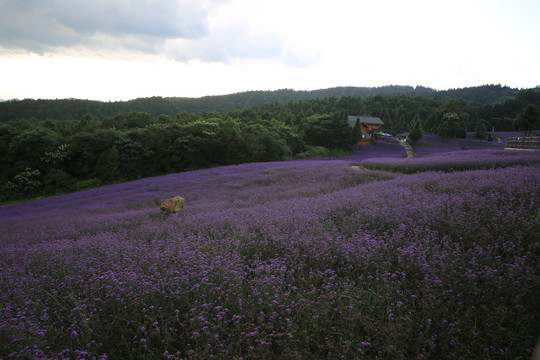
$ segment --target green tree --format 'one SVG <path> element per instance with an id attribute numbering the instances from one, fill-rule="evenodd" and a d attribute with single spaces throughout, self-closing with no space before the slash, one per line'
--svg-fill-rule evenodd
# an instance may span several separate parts
<path id="1" fill-rule="evenodd" d="M 237 164 L 243 162 L 245 159 L 247 151 L 243 132 L 238 121 L 232 118 L 228 117 L 225 120 L 221 121 L 214 146 L 213 162 L 220 164 Z"/>
<path id="2" fill-rule="evenodd" d="M 540 112 L 538 106 L 535 104 L 528 104 L 523 110 L 519 116 L 515 119 L 514 123 L 514 127 L 520 131 L 524 131 L 528 135 L 534 130 L 540 126 Z"/>
<path id="3" fill-rule="evenodd" d="M 444 120 L 440 122 L 438 127 L 437 129 L 437 133 L 441 139 L 446 139 L 451 138 L 453 137 L 452 130 L 450 126 L 446 120 Z"/>
<path id="4" fill-rule="evenodd" d="M 175 146 L 182 155 L 185 162 L 185 167 L 190 168 L 199 168 L 207 166 L 211 164 L 212 154 L 213 147 L 218 137 L 219 127 L 218 123 L 200 120 L 181 126 L 181 131 L 182 135 L 175 140 Z"/>
<path id="5" fill-rule="evenodd" d="M 222 117 L 220 113 L 216 111 L 211 111 L 209 112 L 205 112 L 202 117 L 204 120 L 221 119 Z"/>
<path id="6" fill-rule="evenodd" d="M 95 131 L 99 126 L 100 128 L 100 123 L 98 119 L 95 115 L 88 113 L 87 112 L 80 120 L 77 126 L 77 130 L 79 131 L 83 131 L 88 132 L 90 133 Z"/>
<path id="7" fill-rule="evenodd" d="M 353 146 L 359 142 L 362 138 L 362 133 L 360 119 L 357 119 L 353 128 L 352 131 L 351 137 L 352 143 Z"/>
<path id="8" fill-rule="evenodd" d="M 467 127 L 464 121 L 460 121 L 457 123 L 456 132 L 456 137 L 459 138 L 466 138 L 467 134 Z"/>
<path id="9" fill-rule="evenodd" d="M 123 179 L 136 179 L 147 176 L 154 175 L 156 160 L 152 151 L 148 146 L 146 129 L 133 129 L 122 133 L 120 135 L 114 143 L 114 147 L 118 150 L 119 154 L 120 162 L 119 168 Z"/>
<path id="10" fill-rule="evenodd" d="M 12 183 L 10 183 L 15 191 L 22 193 L 27 196 L 33 195 L 37 194 L 38 190 L 42 187 L 41 174 L 39 170 L 33 170 L 29 168 L 25 168 L 24 170 L 15 176 Z"/>
<path id="11" fill-rule="evenodd" d="M 419 115 L 417 114 L 414 119 L 411 126 L 408 137 L 413 143 L 415 143 L 423 138 L 423 131 L 421 121 Z"/>
<path id="12" fill-rule="evenodd" d="M 192 113 L 188 113 L 188 112 L 184 110 L 176 114 L 176 122 L 182 124 L 187 124 L 198 120 L 199 117 L 196 115 Z"/>
<path id="13" fill-rule="evenodd" d="M 9 177 L 8 173 L 11 167 L 10 161 L 8 160 L 7 156 L 11 140 L 16 136 L 16 129 L 10 124 L 0 124 L 0 180 L 5 180 Z"/>
<path id="14" fill-rule="evenodd" d="M 398 125 L 394 122 L 393 122 L 389 112 L 388 109 L 386 109 L 383 114 L 382 118 L 381 118 L 385 125 L 385 128 L 389 129 L 390 132 L 396 133 L 396 125 Z M 354 129 L 353 127 L 353 132 L 354 134 Z M 355 135 L 353 134 L 353 138 Z M 354 139 L 353 142 L 354 144 Z"/>
<path id="15" fill-rule="evenodd" d="M 47 164 L 57 165 L 61 165 L 67 161 L 71 158 L 71 152 L 69 144 L 62 144 L 52 151 L 46 151 L 40 158 L 41 161 Z"/>
<path id="16" fill-rule="evenodd" d="M 138 129 L 136 140 L 144 144 L 152 154 L 153 159 L 147 165 L 149 172 L 153 174 L 161 174 L 183 170 L 177 166 L 177 161 L 174 159 L 177 157 L 177 153 L 174 148 L 174 145 L 177 138 L 182 135 L 181 125 L 174 123 L 169 124 L 157 123 L 156 124 L 150 125 L 143 129 Z"/>
<path id="17" fill-rule="evenodd" d="M 157 120 L 157 123 L 162 124 L 169 124 L 173 123 L 173 119 L 171 119 L 168 115 L 164 114 L 160 114 Z"/>
<path id="18" fill-rule="evenodd" d="M 488 133 L 486 127 L 483 123 L 479 123 L 475 128 L 475 132 L 474 136 L 479 139 L 484 140 L 488 139 Z"/>
<path id="19" fill-rule="evenodd" d="M 136 128 L 143 128 L 154 123 L 156 121 L 155 120 L 152 114 L 145 112 L 129 112 L 126 118 L 126 124 L 127 128 L 133 129 Z"/>
<path id="20" fill-rule="evenodd" d="M 114 147 L 106 151 L 101 154 L 98 159 L 95 167 L 95 171 L 96 177 L 106 183 L 112 182 L 118 180 L 120 176 L 119 165 L 119 151 Z"/>
<path id="21" fill-rule="evenodd" d="M 460 120 L 458 114 L 454 112 L 448 112 L 443 115 L 442 119 L 437 128 L 437 134 L 443 139 L 452 138 L 456 137 L 458 125 Z"/>
<path id="22" fill-rule="evenodd" d="M 21 133 L 12 140 L 9 145 L 7 154 L 7 158 L 10 163 L 15 165 L 20 170 L 28 168 L 44 171 L 50 167 L 49 165 L 44 163 L 41 158 L 46 152 L 53 151 L 56 149 L 60 142 L 60 136 L 48 129 L 38 128 L 36 129 L 28 130 Z"/>
<path id="23" fill-rule="evenodd" d="M 66 190 L 72 184 L 73 180 L 72 176 L 67 173 L 61 169 L 53 168 L 44 176 L 43 182 L 48 193 L 54 193 L 60 190 Z"/>
<path id="24" fill-rule="evenodd" d="M 69 166 L 68 172 L 77 178 L 83 178 L 91 174 L 100 155 L 110 149 L 120 136 L 120 134 L 117 130 L 111 129 L 101 129 L 92 133 L 82 132 L 72 136 L 69 142 L 69 147 L 71 154 L 69 161 L 66 161 L 64 166 Z"/>
<path id="25" fill-rule="evenodd" d="M 282 139 L 284 140 L 288 148 L 289 148 L 293 155 L 297 153 L 301 152 L 305 150 L 305 145 L 301 137 L 295 130 L 293 127 L 281 122 L 278 122 L 278 126 L 272 131 L 275 133 Z"/>
<path id="26" fill-rule="evenodd" d="M 326 114 L 310 116 L 302 120 L 301 129 L 304 135 L 304 139 L 307 145 L 322 146 L 331 149 L 349 149 L 351 142 L 351 130 L 345 118 L 339 117 L 335 115 Z"/>
<path id="27" fill-rule="evenodd" d="M 119 113 L 114 116 L 105 118 L 102 122 L 100 126 L 104 129 L 109 129 L 113 128 L 118 130 L 123 129 L 126 127 L 126 118 L 123 113 Z"/>
<path id="28" fill-rule="evenodd" d="M 347 117 L 346 113 L 337 114 L 332 115 L 332 145 L 329 147 L 333 149 L 338 149 L 349 150 L 351 146 L 351 142 L 352 130 L 349 125 L 347 121 Z"/>

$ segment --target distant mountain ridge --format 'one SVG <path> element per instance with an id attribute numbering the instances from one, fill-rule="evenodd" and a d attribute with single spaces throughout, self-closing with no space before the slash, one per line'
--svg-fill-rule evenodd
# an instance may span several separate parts
<path id="1" fill-rule="evenodd" d="M 459 98 L 484 104 L 501 102 L 513 97 L 518 93 L 519 89 L 498 85 L 487 85 L 445 90 L 437 90 L 421 86 L 414 87 L 410 86 L 391 85 L 379 87 L 336 87 L 309 91 L 286 89 L 263 91 L 248 91 L 225 95 L 206 96 L 198 98 L 176 97 L 160 97 L 140 98 L 128 101 L 108 102 L 74 99 L 38 100 L 31 99 L 0 101 L 0 123 L 18 118 L 35 118 L 39 120 L 50 118 L 60 120 L 79 119 L 89 112 L 100 118 L 112 116 L 120 112 L 127 113 L 134 111 L 151 113 L 155 116 L 162 114 L 173 116 L 182 111 L 199 115 L 206 112 L 215 111 L 222 113 L 263 105 L 267 103 L 284 103 L 321 98 L 338 97 L 367 97 L 379 95 L 395 95 L 399 94 L 437 98 Z"/>

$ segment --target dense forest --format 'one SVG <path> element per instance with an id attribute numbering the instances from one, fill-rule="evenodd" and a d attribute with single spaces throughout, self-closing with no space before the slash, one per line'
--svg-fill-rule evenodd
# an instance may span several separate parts
<path id="1" fill-rule="evenodd" d="M 30 99 L 5 101 L 0 103 L 0 122 L 21 118 L 35 118 L 39 120 L 44 120 L 48 118 L 59 120 L 79 119 L 87 113 L 91 113 L 99 119 L 115 115 L 120 112 L 127 113 L 132 111 L 147 112 L 155 116 L 163 114 L 173 117 L 180 111 L 185 111 L 199 115 L 209 111 L 216 111 L 223 114 L 228 112 L 271 103 L 287 103 L 293 101 L 302 101 L 332 97 L 360 97 L 364 98 L 379 95 L 395 95 L 400 94 L 421 96 L 439 99 L 454 98 L 477 102 L 482 104 L 497 103 L 510 99 L 517 94 L 519 90 L 497 85 L 487 85 L 483 86 L 441 91 L 419 86 L 415 87 L 407 86 L 388 86 L 372 88 L 362 87 L 340 87 L 309 91 L 296 91 L 288 89 L 273 91 L 252 91 L 220 96 L 207 96 L 199 98 L 165 98 L 159 97 L 143 98 L 120 102 L 105 102 L 75 99 L 47 100 L 36 100 Z"/>
<path id="2" fill-rule="evenodd" d="M 464 137 L 468 130 L 483 134 L 491 131 L 530 130 L 536 128 L 540 101 L 540 88 L 516 91 L 501 86 L 486 86 L 475 89 L 448 90 L 452 97 L 441 96 L 425 88 L 407 88 L 415 91 L 393 93 L 396 87 L 378 88 L 390 93 L 372 95 L 368 92 L 362 95 L 359 88 L 338 88 L 320 91 L 314 98 L 296 99 L 310 93 L 285 90 L 273 92 L 253 92 L 217 97 L 202 98 L 183 109 L 180 99 L 149 98 L 120 103 L 107 103 L 78 100 L 26 100 L 0 103 L 0 162 L 1 176 L 0 201 L 6 201 L 80 190 L 111 183 L 211 166 L 249 162 L 282 160 L 348 151 L 358 139 L 358 131 L 347 124 L 347 114 L 380 117 L 384 122 L 384 130 L 397 134 L 421 127 L 422 131 L 436 133 L 443 137 Z M 345 95 L 325 96 L 338 91 Z M 254 101 L 261 104 L 246 107 Z M 426 91 L 422 96 L 417 91 Z"/>

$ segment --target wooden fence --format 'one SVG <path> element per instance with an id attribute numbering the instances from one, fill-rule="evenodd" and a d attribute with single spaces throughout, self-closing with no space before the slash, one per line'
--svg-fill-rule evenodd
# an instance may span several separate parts
<path id="1" fill-rule="evenodd" d="M 536 150 L 540 150 L 540 137 L 508 137 L 505 149 L 519 149 Z"/>

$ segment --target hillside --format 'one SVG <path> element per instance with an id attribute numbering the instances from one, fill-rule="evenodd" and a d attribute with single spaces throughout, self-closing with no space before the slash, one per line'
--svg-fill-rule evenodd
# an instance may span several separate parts
<path id="1" fill-rule="evenodd" d="M 487 131 L 535 130 L 535 112 L 540 102 L 540 89 L 521 90 L 512 98 L 496 104 L 481 104 L 461 99 L 442 99 L 401 93 L 392 95 L 326 97 L 278 103 L 293 98 L 353 93 L 361 95 L 360 88 L 336 88 L 323 92 L 297 92 L 290 90 L 270 92 L 254 92 L 189 100 L 204 102 L 198 103 L 200 115 L 180 109 L 178 101 L 186 101 L 190 99 L 157 98 L 141 99 L 123 103 L 107 103 L 78 100 L 28 100 L 0 104 L 12 110 L 0 114 L 10 120 L 0 123 L 0 201 L 20 200 L 80 190 L 107 184 L 214 166 L 252 162 L 285 160 L 327 155 L 340 156 L 345 151 L 350 151 L 363 135 L 360 127 L 352 128 L 347 121 L 348 114 L 362 114 L 381 118 L 384 123 L 383 130 L 393 135 L 409 131 L 414 123 L 420 125 L 423 131 L 451 139 L 465 137 L 467 132 L 479 131 L 488 139 Z M 424 90 L 420 88 L 387 87 L 372 89 L 381 92 Z M 265 104 L 221 114 L 217 109 L 244 107 L 257 101 Z M 499 85 L 484 88 L 504 90 Z M 531 110 L 527 118 L 522 115 L 527 108 Z"/>
<path id="2" fill-rule="evenodd" d="M 35 118 L 39 120 L 44 120 L 48 118 L 59 120 L 79 119 L 89 112 L 101 119 L 115 115 L 120 112 L 127 113 L 132 111 L 147 112 L 156 116 L 163 114 L 173 117 L 179 112 L 184 111 L 200 115 L 206 112 L 216 111 L 223 114 L 232 111 L 270 103 L 284 103 L 333 97 L 367 97 L 381 95 L 408 94 L 442 99 L 451 98 L 459 98 L 484 104 L 493 103 L 498 103 L 511 98 L 517 94 L 519 90 L 499 85 L 487 85 L 475 87 L 439 91 L 425 87 L 397 86 L 392 85 L 380 87 L 339 87 L 309 91 L 298 91 L 287 89 L 272 91 L 251 91 L 219 96 L 207 96 L 199 98 L 167 97 L 156 97 L 135 99 L 129 101 L 109 102 L 75 99 L 39 100 L 32 99 L 16 100 L 0 102 L 0 123 L 18 118 Z"/>
<path id="3" fill-rule="evenodd" d="M 540 206 L 539 157 L 534 153 L 493 149 L 449 151 L 406 160 L 393 144 L 383 143 L 368 152 L 372 163 L 393 163 L 395 172 L 359 169 L 342 159 L 314 159 L 232 165 L 149 178 L 30 202 L 0 207 L 0 358 L 81 359 L 195 359 L 208 358 L 281 359 L 314 358 L 318 359 L 489 358 L 530 358 L 540 330 L 538 301 L 540 276 L 537 210 Z M 181 214 L 171 217 L 159 211 L 159 202 L 177 194 L 187 199 Z M 422 161 L 424 170 L 407 176 L 398 171 Z M 432 171 L 439 166 L 467 171 Z M 427 136 L 426 147 L 437 147 Z"/>

